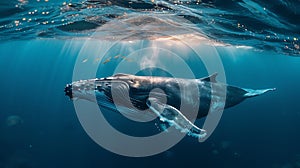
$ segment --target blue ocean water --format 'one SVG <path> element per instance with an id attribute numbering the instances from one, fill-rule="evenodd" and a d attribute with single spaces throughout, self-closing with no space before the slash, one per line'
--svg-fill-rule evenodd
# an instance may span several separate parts
<path id="1" fill-rule="evenodd" d="M 299 85 L 300 61 L 299 56 L 300 4 L 299 0 L 289 1 L 252 1 L 248 0 L 234 1 L 80 1 L 65 2 L 61 1 L 32 1 L 21 0 L 0 2 L 0 56 L 1 101 L 0 118 L 0 168 L 31 168 L 42 167 L 46 168 L 79 167 L 184 167 L 249 167 L 300 168 L 300 122 Z M 236 106 L 225 110 L 216 129 L 206 142 L 200 143 L 192 137 L 186 137 L 172 148 L 155 156 L 136 158 L 117 155 L 102 148 L 89 137 L 79 122 L 72 102 L 65 96 L 63 91 L 66 84 L 72 82 L 73 68 L 80 57 L 79 63 L 100 62 L 98 78 L 112 75 L 116 66 L 123 61 L 128 64 L 128 69 L 142 64 L 141 60 L 124 57 L 144 47 L 148 47 L 151 42 L 167 35 L 171 37 L 191 32 L 182 31 L 182 27 L 205 36 L 204 44 L 214 46 L 223 65 L 227 84 L 248 88 L 276 88 L 276 91 L 247 100 Z M 194 55 L 178 46 L 166 48 L 169 38 L 165 41 L 154 43 L 179 55 L 192 70 L 197 78 L 207 75 L 204 63 Z M 113 124 L 118 125 L 126 130 L 129 126 L 120 116 L 108 113 L 107 116 Z M 97 56 L 105 46 L 121 35 L 121 40 L 98 61 Z M 174 67 L 173 57 L 166 57 L 162 51 L 159 60 L 169 66 Z M 143 128 L 130 128 L 138 134 L 144 132 Z M 141 20 L 129 20 L 133 16 L 143 16 Z M 131 30 L 134 37 L 122 37 Z M 90 78 L 89 74 L 82 73 L 82 78 Z M 113 22 L 124 18 L 130 21 Z M 135 40 L 139 40 L 132 48 L 128 47 L 133 45 Z M 176 25 L 180 30 L 172 29 Z M 195 123 L 201 125 L 201 119 Z M 149 20 L 145 15 L 155 19 Z M 114 58 L 119 55 L 125 58 Z M 179 72 L 183 69 L 176 67 Z M 130 29 L 130 25 L 137 26 Z M 157 29 L 156 25 L 163 25 Z"/>

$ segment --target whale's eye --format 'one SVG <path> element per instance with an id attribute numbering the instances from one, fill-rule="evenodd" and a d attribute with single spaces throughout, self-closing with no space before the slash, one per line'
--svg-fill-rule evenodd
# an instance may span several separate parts
<path id="1" fill-rule="evenodd" d="M 134 83 L 134 80 L 132 79 L 131 78 L 128 82 L 132 84 Z"/>
<path id="2" fill-rule="evenodd" d="M 100 92 L 104 91 L 104 89 L 100 86 L 98 86 L 94 89 L 97 90 Z"/>

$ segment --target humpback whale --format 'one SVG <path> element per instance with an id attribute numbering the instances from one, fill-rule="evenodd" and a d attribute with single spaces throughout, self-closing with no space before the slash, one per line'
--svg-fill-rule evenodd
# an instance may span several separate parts
<path id="1" fill-rule="evenodd" d="M 206 135 L 206 131 L 197 127 L 191 119 L 192 114 L 186 110 L 180 110 L 183 104 L 192 110 L 196 108 L 196 118 L 201 118 L 207 116 L 211 108 L 228 108 L 236 105 L 248 98 L 258 96 L 269 91 L 275 90 L 275 88 L 257 90 L 240 88 L 222 83 L 216 80 L 217 72 L 207 77 L 196 79 L 189 79 L 165 77 L 147 76 L 139 76 L 128 74 L 116 74 L 109 77 L 75 81 L 65 87 L 65 94 L 73 100 L 78 99 L 83 99 L 97 103 L 99 105 L 115 111 L 121 110 L 132 116 L 136 116 L 137 118 L 148 117 L 158 118 L 161 126 L 173 126 L 182 132 L 194 137 L 201 138 Z"/>

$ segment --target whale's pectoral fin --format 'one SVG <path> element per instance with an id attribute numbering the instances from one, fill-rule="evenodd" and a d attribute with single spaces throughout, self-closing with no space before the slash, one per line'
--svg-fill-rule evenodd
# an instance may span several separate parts
<path id="1" fill-rule="evenodd" d="M 155 125 L 158 129 L 160 131 L 164 131 L 168 132 L 168 127 L 170 126 L 168 122 L 163 122 L 159 119 L 158 118 L 156 122 L 155 120 Z"/>
<path id="2" fill-rule="evenodd" d="M 146 103 L 150 110 L 154 112 L 159 118 L 161 122 L 167 122 L 170 126 L 174 126 L 177 129 L 184 133 L 186 133 L 190 136 L 192 136 L 198 138 L 204 138 L 206 135 L 206 131 L 202 129 L 199 128 L 190 121 L 178 110 L 172 106 L 162 103 L 157 99 L 155 98 L 148 98 L 147 102 Z"/>

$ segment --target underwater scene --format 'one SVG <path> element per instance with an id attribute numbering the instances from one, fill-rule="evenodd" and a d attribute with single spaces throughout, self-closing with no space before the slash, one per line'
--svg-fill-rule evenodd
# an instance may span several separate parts
<path id="1" fill-rule="evenodd" d="M 0 94 L 0 168 L 88 168 L 147 167 L 248 168 L 300 168 L 300 86 L 300 0 L 294 0 L 82 0 L 7 0 L 0 2 Z"/>

